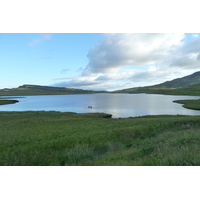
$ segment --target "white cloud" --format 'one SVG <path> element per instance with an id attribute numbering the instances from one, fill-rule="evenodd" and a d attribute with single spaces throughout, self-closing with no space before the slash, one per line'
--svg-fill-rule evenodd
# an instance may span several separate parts
<path id="1" fill-rule="evenodd" d="M 50 33 L 43 33 L 39 34 L 39 36 L 28 44 L 30 46 L 35 46 L 42 43 L 47 40 L 50 40 L 52 36 L 52 34 Z"/>
<path id="2" fill-rule="evenodd" d="M 195 33 L 191 35 L 196 38 L 200 36 L 196 33 Z"/>
<path id="3" fill-rule="evenodd" d="M 171 67 L 176 68 L 177 70 L 181 68 L 183 69 L 192 70 L 196 70 L 200 69 L 200 38 L 197 38 L 197 39 L 190 42 L 178 48 L 174 49 L 169 56 L 164 59 L 160 64 L 161 66 L 163 65 L 167 65 Z"/>
<path id="4" fill-rule="evenodd" d="M 41 37 L 46 40 L 47 40 L 51 39 L 52 35 L 52 33 L 40 33 Z"/>
<path id="5" fill-rule="evenodd" d="M 75 87 L 85 89 L 94 89 L 115 90 L 119 89 L 158 84 L 159 83 L 188 75 L 200 69 L 200 38 L 194 39 L 185 44 L 183 43 L 185 35 L 183 34 L 104 34 L 99 42 L 89 49 L 88 55 L 89 63 L 83 70 L 81 75 L 66 82 L 58 83 L 56 85 L 63 85 L 66 87 Z"/>
<path id="6" fill-rule="evenodd" d="M 91 76 L 89 77 L 85 76 L 82 76 L 78 77 L 72 77 L 72 79 L 68 81 L 66 81 L 58 82 L 52 85 L 57 86 L 69 87 L 78 88 L 84 88 L 88 87 L 87 88 L 91 86 L 93 87 L 95 85 L 100 84 L 100 82 L 96 80 L 95 81 L 96 77 L 97 76 Z"/>
<path id="7" fill-rule="evenodd" d="M 104 34 L 101 40 L 94 46 L 89 50 L 88 54 L 89 62 L 83 74 L 96 73 L 102 73 L 115 71 L 126 66 L 139 66 L 150 65 L 160 61 L 169 54 L 171 50 L 177 46 L 181 45 L 181 41 L 185 34 L 150 34 L 144 33 L 146 34 Z"/>

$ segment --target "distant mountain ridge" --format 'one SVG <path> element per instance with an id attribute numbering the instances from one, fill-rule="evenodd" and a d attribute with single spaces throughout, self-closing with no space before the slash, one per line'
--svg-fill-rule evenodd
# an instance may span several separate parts
<path id="1" fill-rule="evenodd" d="M 153 86 L 137 87 L 120 90 L 115 91 L 113 92 L 128 93 L 148 93 L 165 94 L 175 94 L 176 92 L 180 92 L 184 94 L 186 93 L 183 91 L 189 91 L 189 88 L 191 91 L 194 86 L 196 90 L 200 89 L 200 71 L 199 71 L 190 75 L 180 78 L 175 79 L 170 81 L 167 81 L 163 83 L 154 85 Z"/>
<path id="2" fill-rule="evenodd" d="M 141 93 L 158 94 L 179 95 L 196 95 L 200 96 L 200 71 L 199 71 L 190 75 L 180 78 L 179 78 L 159 84 L 153 85 L 154 86 L 137 87 L 120 90 L 117 90 L 110 93 Z M 6 89 L 0 89 L 0 96 L 18 96 L 39 95 L 57 95 L 78 94 L 90 94 L 106 92 L 107 91 L 99 91 L 87 90 L 71 88 L 59 87 L 46 86 L 34 85 L 26 84 L 15 88 L 10 89 L 4 88 Z"/>
<path id="3" fill-rule="evenodd" d="M 18 96 L 35 95 L 56 95 L 73 94 L 87 94 L 98 93 L 92 90 L 86 90 L 70 88 L 60 87 L 43 86 L 37 85 L 32 85 L 26 84 L 24 85 L 17 87 L 19 88 L 5 89 L 1 89 L 0 92 L 0 96 Z"/>
<path id="4" fill-rule="evenodd" d="M 180 78 L 175 79 L 170 81 L 167 81 L 163 83 L 152 86 L 150 87 L 165 88 L 181 88 L 188 87 L 188 86 L 200 83 L 200 71 L 198 72 L 196 72 L 190 75 Z"/>

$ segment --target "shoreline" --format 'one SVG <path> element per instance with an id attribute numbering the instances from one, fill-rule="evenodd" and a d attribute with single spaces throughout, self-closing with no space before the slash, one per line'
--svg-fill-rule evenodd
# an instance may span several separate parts
<path id="1" fill-rule="evenodd" d="M 182 107 L 193 110 L 200 110 L 200 98 L 199 100 L 195 100 L 189 99 L 191 100 L 178 100 L 172 101 L 176 103 L 182 104 Z"/>
<path id="2" fill-rule="evenodd" d="M 0 99 L 0 105 L 14 104 L 20 102 L 17 100 L 4 100 Z"/>

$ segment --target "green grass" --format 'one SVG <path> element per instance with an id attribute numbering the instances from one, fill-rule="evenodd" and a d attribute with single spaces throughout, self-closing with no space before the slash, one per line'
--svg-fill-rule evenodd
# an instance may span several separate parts
<path id="1" fill-rule="evenodd" d="M 200 110 L 200 100 L 175 100 L 177 101 L 172 101 L 178 103 L 183 104 L 183 108 L 184 107 L 189 109 Z"/>
<path id="2" fill-rule="evenodd" d="M 137 165 L 141 166 L 150 165 L 156 166 L 185 165 L 200 165 L 200 116 L 149 116 L 132 118 L 112 119 L 110 115 L 99 113 L 85 114 L 34 111 L 36 112 L 0 112 L 0 166 L 49 166 L 53 165 L 58 166 L 62 165 L 71 166 L 114 166 L 118 165 L 126 166 Z"/>
<path id="3" fill-rule="evenodd" d="M 20 101 L 14 100 L 1 100 L 0 98 L 0 105 L 11 104 L 19 102 Z"/>

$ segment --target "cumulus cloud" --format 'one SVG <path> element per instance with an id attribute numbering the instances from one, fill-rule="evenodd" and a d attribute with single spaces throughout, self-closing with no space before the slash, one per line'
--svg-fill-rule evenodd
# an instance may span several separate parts
<path id="1" fill-rule="evenodd" d="M 84 89 L 94 89 L 115 90 L 119 89 L 157 84 L 165 81 L 188 75 L 200 69 L 200 38 L 192 35 L 192 40 L 185 42 L 184 38 L 186 34 L 146 34 L 103 34 L 102 38 L 92 47 L 89 50 L 87 55 L 89 60 L 88 64 L 83 70 L 81 75 L 68 81 L 56 84 L 64 85 L 66 87 L 76 87 Z"/>
<path id="2" fill-rule="evenodd" d="M 42 43 L 47 40 L 50 40 L 52 36 L 52 34 L 50 33 L 43 33 L 39 34 L 37 38 L 30 42 L 28 45 L 33 47 L 34 46 L 35 46 Z"/>
<path id="3" fill-rule="evenodd" d="M 179 68 L 190 70 L 198 70 L 200 67 L 200 38 L 197 38 L 197 39 L 190 42 L 173 50 L 170 55 L 165 58 L 160 64 L 161 67 L 165 65 L 166 65 L 172 68 L 181 69 Z"/>
<path id="4" fill-rule="evenodd" d="M 113 82 L 110 80 L 104 81 L 98 80 L 94 77 L 76 77 L 69 81 L 64 81 L 60 82 L 60 81 L 52 85 L 58 87 L 76 88 L 84 89 L 89 90 L 95 90 L 100 91 L 98 90 L 105 91 L 111 90 L 109 91 L 115 90 L 121 88 L 121 89 L 125 88 L 124 84 Z"/>
<path id="5" fill-rule="evenodd" d="M 143 34 L 104 34 L 100 41 L 94 46 L 89 50 L 88 55 L 89 62 L 85 70 L 84 69 L 84 74 L 95 73 L 105 73 L 115 71 L 126 66 L 138 66 L 151 65 L 161 60 L 170 53 L 171 50 L 177 46 L 182 45 L 181 41 L 185 34 L 149 34 L 145 33 Z"/>
<path id="6" fill-rule="evenodd" d="M 59 82 L 54 84 L 54 86 L 70 87 L 77 88 L 89 88 L 94 86 L 95 85 L 101 84 L 100 83 L 100 81 L 96 80 L 96 77 L 94 76 L 86 77 L 88 76 L 83 76 L 79 77 L 74 77 L 70 79 L 72 80 Z M 69 79 L 68 77 L 67 79 Z"/>

